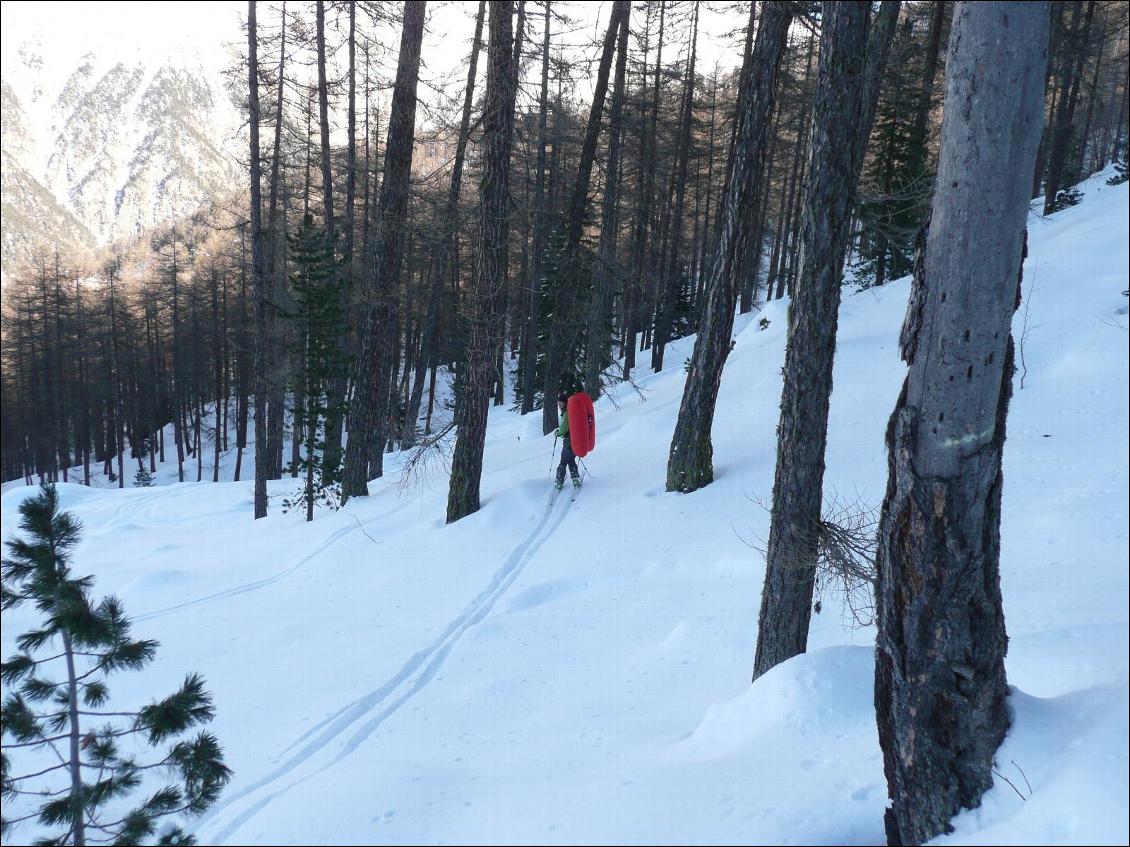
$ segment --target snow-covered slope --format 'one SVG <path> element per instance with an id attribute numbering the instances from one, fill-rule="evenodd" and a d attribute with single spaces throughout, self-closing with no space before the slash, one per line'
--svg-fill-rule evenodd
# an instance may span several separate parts
<path id="1" fill-rule="evenodd" d="M 97 591 L 120 594 L 140 636 L 161 639 L 158 663 L 144 675 L 122 675 L 114 690 L 123 706 L 162 692 L 193 668 L 206 675 L 219 711 L 214 725 L 236 777 L 216 807 L 195 824 L 201 843 L 882 843 L 885 789 L 872 705 L 873 630 L 852 629 L 831 597 L 814 619 L 809 651 L 749 685 L 764 562 L 750 545 L 767 534 L 767 515 L 757 503 L 771 493 L 784 332 L 784 304 L 774 303 L 759 316 L 739 319 L 714 424 L 716 483 L 690 496 L 664 492 L 664 465 L 691 339 L 674 344 L 666 372 L 641 376 L 642 397 L 627 389 L 598 404 L 598 440 L 580 496 L 553 498 L 547 473 L 553 439 L 540 436 L 539 421 L 496 408 L 491 414 L 480 513 L 445 527 L 446 472 L 438 467 L 410 489 L 399 489 L 396 455 L 368 497 L 308 524 L 277 507 L 290 482 L 275 483 L 272 516 L 251 521 L 251 483 L 171 485 L 118 492 L 62 485 L 63 501 L 86 525 L 75 568 L 97 575 Z M 997 785 L 940 843 L 1127 843 L 1128 513 L 1127 186 L 1109 188 L 1092 179 L 1085 203 L 1046 220 L 1032 216 L 1024 290 L 1028 310 L 1023 390 L 1018 375 L 1008 423 L 1001 570 L 1010 644 L 1007 664 L 1015 721 L 999 757 Z M 844 298 L 827 455 L 829 490 L 878 505 L 886 482 L 883 432 L 904 372 L 896 347 L 909 281 Z M 3 536 L 14 533 L 21 487 L 3 495 Z M 4 619 L 6 652 L 30 613 Z"/>

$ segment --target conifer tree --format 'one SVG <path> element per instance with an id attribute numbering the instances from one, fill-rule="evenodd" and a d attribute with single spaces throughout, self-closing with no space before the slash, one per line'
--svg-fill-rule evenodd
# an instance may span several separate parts
<path id="1" fill-rule="evenodd" d="M 8 543 L 9 553 L 2 566 L 2 608 L 6 611 L 30 600 L 44 616 L 42 624 L 15 639 L 19 651 L 0 666 L 6 696 L 0 711 L 0 780 L 5 807 L 0 826 L 7 844 L 14 827 L 35 820 L 44 831 L 37 843 L 83 845 L 93 843 L 137 844 L 156 835 L 158 844 L 193 844 L 194 838 L 175 825 L 157 834 L 158 821 L 166 816 L 201 813 L 213 803 L 231 776 L 216 738 L 206 731 L 181 740 L 189 730 L 210 722 L 214 715 L 212 699 L 199 674 L 190 674 L 174 694 L 134 710 L 104 710 L 111 697 L 105 679 L 116 671 L 141 669 L 154 658 L 158 642 L 133 638 L 120 601 L 111 595 L 97 602 L 91 597 L 92 576 L 74 577 L 70 567 L 71 551 L 80 539 L 81 525 L 70 513 L 60 512 L 56 487 L 45 484 L 38 495 L 20 504 L 22 537 Z M 172 742 L 156 760 L 144 762 L 138 757 L 145 747 L 159 749 Z M 139 802 L 127 799 L 136 789 L 150 792 Z M 22 773 L 14 769 L 10 756 L 24 758 Z M 101 718 L 115 718 L 119 721 L 96 725 Z M 168 782 L 157 780 L 160 773 L 168 774 Z"/>
<path id="2" fill-rule="evenodd" d="M 339 341 L 348 331 L 338 270 L 340 262 L 335 260 L 333 246 L 321 228 L 315 227 L 312 215 L 306 214 L 300 229 L 288 237 L 291 259 L 295 269 L 291 279 L 294 308 L 287 314 L 296 324 L 293 346 L 294 359 L 299 365 L 297 381 L 302 395 L 294 410 L 294 426 L 300 430 L 304 453 L 289 471 L 303 474 L 305 481 L 302 492 L 295 498 L 286 500 L 289 507 L 305 504 L 307 521 L 312 520 L 315 502 L 337 504 L 340 488 L 341 450 L 327 449 L 326 433 L 328 424 L 346 413 L 346 402 L 334 388 L 335 380 L 343 380 L 348 376 L 349 358 L 342 350 Z"/>

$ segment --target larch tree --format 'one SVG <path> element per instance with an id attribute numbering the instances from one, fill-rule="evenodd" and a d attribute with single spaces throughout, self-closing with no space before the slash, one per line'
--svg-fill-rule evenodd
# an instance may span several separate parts
<path id="1" fill-rule="evenodd" d="M 898 11 L 898 2 L 883 2 L 869 36 L 869 2 L 825 3 L 812 127 L 809 174 L 802 215 L 800 265 L 789 316 L 770 528 L 753 676 L 754 680 L 779 663 L 805 651 L 812 605 L 813 583 L 820 528 L 825 452 L 842 269 L 849 236 L 849 224 L 863 156 L 877 100 L 878 86 Z"/>
<path id="2" fill-rule="evenodd" d="M 266 420 L 267 368 L 267 315 L 268 307 L 265 282 L 262 222 L 261 181 L 261 165 L 259 143 L 260 108 L 258 82 L 256 11 L 256 0 L 248 0 L 248 49 L 250 178 L 250 224 L 252 248 L 252 268 L 256 329 L 254 345 L 254 373 L 255 397 L 254 428 L 256 445 L 254 495 L 254 517 L 258 519 L 267 515 L 267 483 L 269 458 L 265 449 L 267 438 Z"/>
<path id="3" fill-rule="evenodd" d="M 890 844 L 920 844 L 950 830 L 949 820 L 962 808 L 975 807 L 991 784 L 992 759 L 1009 726 L 1004 660 L 1007 642 L 999 580 L 1002 456 L 1014 365 L 1010 326 L 1019 301 L 1031 178 L 1042 127 L 1049 18 L 1048 3 L 959 2 L 955 9 L 946 67 L 947 80 L 937 182 L 930 222 L 917 262 L 899 348 L 909 369 L 887 429 L 888 481 L 878 536 L 878 624 L 875 689 L 878 728 L 891 804 L 885 819 Z"/>
<path id="4" fill-rule="evenodd" d="M 615 281 L 618 275 L 616 266 L 618 215 L 625 83 L 630 22 L 628 13 L 621 20 L 617 43 L 617 54 L 609 123 L 609 150 L 602 201 L 601 224 L 597 255 L 597 265 L 587 322 L 584 388 L 593 399 L 598 397 L 602 388 L 602 373 L 611 358 L 611 342 L 609 330 Z"/>
<path id="5" fill-rule="evenodd" d="M 442 224 L 443 229 L 437 246 L 427 307 L 421 332 L 424 351 L 418 358 L 402 438 L 403 446 L 410 447 L 415 441 L 416 425 L 422 400 L 425 373 L 430 366 L 434 369 L 438 355 L 439 314 L 444 282 L 448 277 L 458 233 L 459 207 L 463 170 L 469 138 L 476 77 L 487 0 L 480 0 L 472 43 L 462 110 Z"/>
<path id="6" fill-rule="evenodd" d="M 739 215 L 739 209 L 753 206 L 748 198 L 756 195 L 767 146 L 769 121 L 792 11 L 789 3 L 768 1 L 764 5 L 751 58 L 751 68 L 740 96 L 745 102 L 739 108 L 740 122 L 736 135 L 734 157 L 720 211 L 719 229 L 714 247 L 710 275 L 704 287 L 702 315 L 669 453 L 666 490 L 691 492 L 713 481 L 713 453 L 710 435 L 723 367 L 729 352 L 738 294 L 731 271 L 739 239 L 739 229 L 751 223 Z"/>
<path id="7" fill-rule="evenodd" d="M 446 521 L 451 523 L 480 509 L 479 491 L 491 388 L 493 383 L 495 349 L 501 342 L 501 298 L 505 282 L 509 220 L 509 190 L 510 156 L 518 68 L 513 49 L 513 0 L 497 0 L 490 4 L 487 88 L 484 102 L 479 227 L 473 289 L 466 305 L 469 329 L 466 365 L 463 374 L 463 398 L 456 411 L 457 436 L 452 461 Z"/>
<path id="8" fill-rule="evenodd" d="M 521 414 L 527 414 L 534 410 L 536 389 L 539 288 L 545 248 L 547 223 L 546 197 L 547 135 L 550 32 L 552 0 L 545 0 L 541 64 L 541 75 L 538 118 L 538 128 L 533 211 L 532 261 L 525 298 L 521 356 L 519 371 L 521 394 Z"/>
<path id="9" fill-rule="evenodd" d="M 373 269 L 366 316 L 362 327 L 361 352 L 354 369 L 354 397 L 350 412 L 350 437 L 347 445 L 342 484 L 342 497 L 367 496 L 369 475 L 378 476 L 382 473 L 384 447 L 390 430 L 389 417 L 394 379 L 394 348 L 398 339 L 400 274 L 405 250 L 405 236 L 421 49 L 426 0 L 407 0 L 404 6 L 404 19 L 397 73 L 392 100 L 378 208 L 379 227 L 368 262 Z"/>
<path id="10" fill-rule="evenodd" d="M 543 432 L 548 433 L 558 426 L 557 405 L 551 400 L 556 396 L 566 370 L 571 365 L 570 358 L 584 334 L 584 295 L 588 289 L 583 283 L 582 235 L 588 203 L 588 195 L 616 41 L 622 18 L 630 14 L 629 0 L 614 0 L 604 39 L 587 127 L 578 162 L 576 175 L 563 223 L 564 237 L 556 272 L 553 313 L 545 355 L 543 386 Z"/>

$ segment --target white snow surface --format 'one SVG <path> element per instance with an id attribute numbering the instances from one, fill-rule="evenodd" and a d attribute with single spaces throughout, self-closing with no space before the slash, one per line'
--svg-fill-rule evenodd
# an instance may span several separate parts
<path id="1" fill-rule="evenodd" d="M 716 482 L 690 496 L 664 492 L 665 463 L 693 338 L 671 345 L 668 369 L 598 402 L 598 440 L 583 491 L 553 498 L 548 472 L 553 437 L 540 435 L 540 417 L 492 409 L 478 514 L 445 526 L 447 472 L 440 467 L 405 491 L 397 485 L 402 457 L 391 455 L 369 495 L 307 523 L 278 504 L 294 481 L 273 482 L 271 515 L 253 522 L 251 482 L 169 484 L 125 491 L 61 484 L 62 501 L 86 526 L 74 570 L 96 576 L 96 594 L 119 594 L 139 636 L 160 639 L 159 659 L 145 672 L 112 677 L 113 706 L 137 705 L 173 689 L 187 671 L 201 671 L 216 698 L 215 732 L 236 775 L 218 803 L 190 825 L 204 844 L 541 844 L 882 843 L 886 791 L 873 711 L 873 629 L 854 629 L 833 597 L 813 620 L 808 651 L 749 684 L 764 564 L 754 545 L 769 532 L 764 503 L 772 491 L 786 304 L 738 319 L 713 429 Z M 1127 186 L 1107 188 L 1104 173 L 1088 182 L 1085 203 L 1044 220 L 1033 214 L 1024 282 L 1028 332 L 1008 418 L 1001 554 L 1013 725 L 998 755 L 994 788 L 937 844 L 1125 844 L 1128 840 L 1128 501 Z M 843 299 L 827 452 L 826 492 L 879 505 L 886 485 L 885 426 L 905 373 L 896 345 L 910 283 L 906 279 Z M 3 538 L 17 532 L 17 505 L 35 489 L 9 485 L 3 496 Z M 35 619 L 32 609 L 4 615 L 3 650 Z M 1024 333 L 1024 309 L 1013 324 L 1017 340 Z"/>

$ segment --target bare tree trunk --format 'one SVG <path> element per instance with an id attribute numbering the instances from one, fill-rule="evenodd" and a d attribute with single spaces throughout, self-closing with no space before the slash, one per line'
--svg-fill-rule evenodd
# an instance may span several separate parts
<path id="1" fill-rule="evenodd" d="M 689 151 L 691 144 L 691 129 L 693 120 L 694 84 L 698 27 L 698 4 L 693 11 L 692 38 L 682 110 L 682 121 L 677 162 L 673 176 L 675 184 L 675 202 L 673 212 L 673 232 L 668 257 L 667 267 L 663 269 L 660 284 L 664 289 L 664 294 L 659 300 L 655 325 L 655 338 L 652 349 L 652 368 L 655 373 L 662 370 L 666 344 L 670 339 L 679 282 L 679 266 Z"/>
<path id="2" fill-rule="evenodd" d="M 545 197 L 548 96 L 549 47 L 550 39 L 551 0 L 546 0 L 542 53 L 541 85 L 539 103 L 538 147 L 535 180 L 533 259 L 526 298 L 521 367 L 522 401 L 521 414 L 525 415 L 534 410 L 536 387 L 539 293 L 544 265 L 544 254 L 547 236 Z"/>
<path id="3" fill-rule="evenodd" d="M 721 219 L 709 280 L 705 288 L 703 312 L 669 454 L 666 490 L 689 492 L 708 484 L 713 480 L 711 429 L 722 370 L 729 351 L 737 296 L 731 271 L 740 228 L 749 224 L 739 218 L 744 196 L 755 195 L 762 172 L 771 110 L 792 10 L 788 3 L 765 0 L 752 57 L 751 72 L 740 96 L 747 101 L 740 109 L 741 121 L 738 131 L 733 164 L 720 210 Z"/>
<path id="4" fill-rule="evenodd" d="M 399 332 L 399 284 L 404 246 L 416 106 L 416 95 L 426 0 L 407 0 L 404 7 L 404 23 L 390 118 L 379 204 L 380 226 L 370 266 L 374 266 L 372 294 L 362 332 L 361 353 L 354 370 L 355 395 L 350 414 L 350 436 L 346 451 L 342 487 L 343 498 L 368 495 L 367 483 L 371 474 L 379 476 L 383 469 L 383 450 L 389 434 L 390 387 L 392 383 L 393 352 Z"/>
<path id="5" fill-rule="evenodd" d="M 217 273 L 214 267 L 212 273 L 211 301 L 213 318 L 214 369 L 215 387 L 215 433 L 213 481 L 218 483 L 221 454 L 223 422 L 222 410 L 224 387 L 223 375 L 224 373 L 223 356 L 224 347 L 219 336 L 219 314 L 220 310 Z"/>
<path id="6" fill-rule="evenodd" d="M 770 530 L 753 676 L 754 680 L 779 663 L 806 650 L 821 507 L 825 452 L 842 269 L 859 175 L 878 97 L 879 80 L 889 50 L 899 3 L 885 0 L 868 35 L 869 2 L 825 3 L 811 143 L 811 171 L 805 195 L 800 255 L 804 258 L 790 310 Z"/>
<path id="7" fill-rule="evenodd" d="M 586 393 L 593 399 L 599 397 L 602 387 L 601 375 L 603 363 L 610 355 L 610 340 L 608 326 L 611 317 L 613 290 L 618 275 L 616 265 L 621 145 L 630 8 L 622 18 L 618 36 L 617 55 L 609 128 L 609 151 L 605 186 L 602 201 L 602 214 L 596 276 L 589 306 L 585 384 Z"/>
<path id="8" fill-rule="evenodd" d="M 443 222 L 446 229 L 440 241 L 438 255 L 432 269 L 432 283 L 421 337 L 424 348 L 417 360 L 407 415 L 402 434 L 403 445 L 407 447 L 415 443 L 416 428 L 423 392 L 423 384 L 429 365 L 434 369 L 437 360 L 439 311 L 443 290 L 443 282 L 447 274 L 457 232 L 458 210 L 464 160 L 469 134 L 472 103 L 486 7 L 486 0 L 480 0 L 470 58 L 463 108 Z"/>
<path id="9" fill-rule="evenodd" d="M 501 334 L 500 298 L 504 286 L 509 228 L 508 202 L 510 155 L 518 64 L 513 49 L 512 20 L 513 0 L 497 0 L 490 5 L 490 19 L 487 86 L 484 104 L 483 173 L 480 190 L 479 246 L 476 264 L 475 287 L 467 305 L 470 322 L 466 369 L 464 373 L 463 398 L 456 415 L 457 434 L 452 463 L 446 521 L 451 523 L 477 511 L 480 505 L 480 482 L 495 355 Z"/>
<path id="10" fill-rule="evenodd" d="M 1043 215 L 1051 214 L 1065 175 L 1064 170 L 1080 82 L 1083 76 L 1083 62 L 1084 46 L 1088 39 L 1095 6 L 1094 0 L 1089 1 L 1083 23 L 1079 23 L 1079 7 L 1076 5 L 1075 23 L 1072 36 L 1069 41 L 1069 47 L 1075 58 L 1063 88 L 1067 93 L 1065 98 L 1061 97 L 1061 105 L 1056 118 L 1056 126 L 1053 134 L 1051 154 L 1049 158 Z"/>
<path id="11" fill-rule="evenodd" d="M 616 39 L 621 19 L 628 14 L 630 0 L 615 0 L 604 39 L 590 113 L 568 211 L 565 220 L 565 242 L 561 259 L 561 286 L 555 295 L 554 321 L 549 330 L 543 384 L 543 432 L 547 433 L 557 428 L 557 404 L 551 400 L 556 396 L 569 354 L 581 337 L 584 328 L 582 315 L 577 312 L 582 302 L 580 272 L 580 244 L 591 176 Z"/>
<path id="12" fill-rule="evenodd" d="M 1007 641 L 999 583 L 1001 464 L 1013 369 L 1012 315 L 1018 306 L 1031 175 L 1042 125 L 1049 22 L 1048 3 L 958 2 L 947 63 L 947 86 L 937 185 L 929 231 L 920 247 L 900 349 L 910 368 L 887 430 L 889 476 L 879 531 L 878 633 L 875 689 L 878 729 L 892 806 L 885 815 L 889 844 L 919 844 L 951 830 L 949 821 L 962 808 L 976 807 L 991 784 L 991 762 L 1009 726 L 1004 659 Z"/>
<path id="13" fill-rule="evenodd" d="M 356 157 L 356 0 L 349 0 L 348 63 L 347 145 L 345 217 L 343 254 L 350 264 L 349 273 L 352 278 L 352 261 L 355 227 Z"/>
<path id="14" fill-rule="evenodd" d="M 258 519 L 267 515 L 267 495 L 266 484 L 269 466 L 269 457 L 266 450 L 266 398 L 268 387 L 266 372 L 268 339 L 267 334 L 267 302 L 264 276 L 261 189 L 261 171 L 259 141 L 260 110 L 259 106 L 256 17 L 256 0 L 248 0 L 248 35 L 249 51 L 248 68 L 249 90 L 250 176 L 251 185 L 250 210 L 253 280 L 256 308 L 256 334 L 254 350 L 255 392 L 255 464 L 254 517 Z"/>
<path id="15" fill-rule="evenodd" d="M 644 187 L 636 212 L 633 252 L 633 279 L 625 310 L 624 377 L 628 378 L 636 363 L 636 335 L 640 327 L 640 303 L 643 299 L 644 271 L 651 217 L 651 208 L 654 192 L 656 161 L 656 145 L 661 67 L 666 7 L 666 0 L 660 1 L 657 51 L 651 104 L 649 128 L 641 140 L 641 154 Z M 646 48 L 644 70 L 646 76 Z"/>

